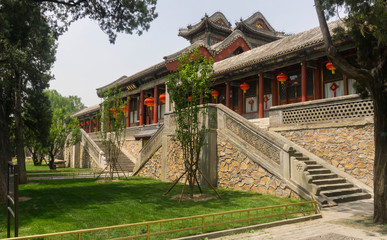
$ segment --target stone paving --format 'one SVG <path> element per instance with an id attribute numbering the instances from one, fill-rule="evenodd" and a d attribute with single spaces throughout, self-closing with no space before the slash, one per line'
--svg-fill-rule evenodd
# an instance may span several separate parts
<path id="1" fill-rule="evenodd" d="M 360 201 L 341 204 L 338 206 L 330 208 L 324 208 L 322 211 L 323 218 L 306 222 L 292 224 L 280 226 L 259 230 L 217 238 L 217 240 L 238 240 L 242 239 L 259 240 L 273 239 L 274 240 L 294 239 L 305 240 L 342 240 L 379 239 L 377 240 L 385 239 L 387 240 L 387 225 L 375 225 L 372 223 L 373 205 L 373 199 L 369 199 Z"/>

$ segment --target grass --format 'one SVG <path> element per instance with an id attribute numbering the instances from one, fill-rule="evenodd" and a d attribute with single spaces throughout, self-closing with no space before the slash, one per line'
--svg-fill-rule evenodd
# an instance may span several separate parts
<path id="1" fill-rule="evenodd" d="M 28 163 L 27 161 L 26 166 L 27 175 L 51 174 L 55 173 L 56 174 L 67 174 L 72 173 L 89 172 L 93 172 L 93 169 L 79 168 L 58 168 L 55 170 L 50 170 L 49 166 L 43 162 L 41 166 L 34 166 L 33 163 Z"/>
<path id="2" fill-rule="evenodd" d="M 182 185 L 178 185 L 168 196 L 162 195 L 172 184 L 152 179 L 136 177 L 132 177 L 128 180 L 102 183 L 92 179 L 48 180 L 35 181 L 30 184 L 20 186 L 19 196 L 27 197 L 32 199 L 19 203 L 19 236 L 57 232 L 123 224 L 181 217 L 243 209 L 300 202 L 300 200 L 282 198 L 254 193 L 218 189 L 223 200 L 216 199 L 200 202 L 184 201 L 178 205 L 177 199 L 170 199 L 181 192 Z M 6 211 L 0 211 L 0 238 L 5 237 L 6 227 Z M 205 189 L 205 193 L 216 196 L 211 189 Z M 1 204 L 0 209 L 5 209 L 5 204 Z"/>

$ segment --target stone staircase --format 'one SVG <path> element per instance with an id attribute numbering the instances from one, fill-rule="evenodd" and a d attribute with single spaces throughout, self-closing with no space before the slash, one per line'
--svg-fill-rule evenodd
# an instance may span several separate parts
<path id="1" fill-rule="evenodd" d="M 118 171 L 133 172 L 133 171 L 135 164 L 121 151 L 118 157 L 117 164 L 118 162 L 117 169 L 118 167 Z M 104 147 L 99 140 L 94 142 L 100 147 L 102 151 L 106 152 Z"/>
<path id="2" fill-rule="evenodd" d="M 339 176 L 335 173 L 319 164 L 315 161 L 309 159 L 309 157 L 305 157 L 302 153 L 298 152 L 294 152 L 292 157 L 295 157 L 297 161 L 303 162 L 306 166 L 303 173 L 306 178 L 307 182 L 310 186 L 306 188 L 312 191 L 315 195 L 318 202 L 324 207 L 334 206 L 340 203 L 354 201 L 358 200 L 371 198 L 371 194 L 364 192 L 361 188 L 355 187 L 353 183 L 348 182 L 345 178 Z"/>

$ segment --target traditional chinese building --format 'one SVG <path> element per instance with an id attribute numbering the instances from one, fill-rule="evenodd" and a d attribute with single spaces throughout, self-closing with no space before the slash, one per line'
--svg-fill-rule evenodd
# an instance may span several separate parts
<path id="1" fill-rule="evenodd" d="M 165 84 L 170 73 L 177 69 L 177 59 L 185 53 L 194 51 L 198 47 L 200 55 L 214 58 L 215 82 L 213 86 L 213 103 L 218 113 L 223 111 L 225 115 L 219 115 L 219 124 L 213 145 L 217 152 L 213 153 L 208 149 L 209 166 L 217 169 L 213 183 L 219 186 L 258 191 L 259 183 L 238 185 L 223 177 L 228 174 L 221 165 L 222 159 L 228 147 L 238 149 L 255 162 L 245 170 L 263 167 L 270 174 L 277 173 L 279 181 L 288 183 L 281 189 L 279 182 L 273 191 L 280 191 L 282 195 L 291 196 L 283 193 L 287 188 L 293 194 L 305 198 L 305 194 L 296 191 L 289 181 L 294 181 L 310 192 L 319 197 L 319 186 L 310 186 L 314 179 L 305 184 L 305 176 L 314 176 L 313 168 L 320 169 L 316 164 L 290 160 L 289 156 L 298 156 L 314 156 L 324 169 L 316 179 L 325 178 L 344 175 L 363 190 L 372 186 L 373 130 L 372 122 L 373 110 L 372 103 L 368 100 L 362 100 L 355 95 L 354 80 L 338 72 L 326 57 L 321 31 L 318 27 L 293 35 L 288 35 L 275 31 L 262 14 L 258 12 L 232 26 L 221 12 L 217 12 L 210 16 L 205 15 L 198 23 L 179 30 L 178 35 L 188 40 L 190 45 L 182 50 L 167 56 L 159 63 L 130 76 L 124 76 L 98 89 L 97 93 L 100 97 L 110 88 L 116 86 L 124 90 L 126 126 L 130 136 L 125 149 L 130 152 L 132 161 L 136 163 L 136 173 L 168 180 L 174 180 L 165 169 L 172 150 L 165 150 L 159 160 L 159 165 L 164 161 L 163 167 L 150 163 L 160 149 L 172 149 L 166 136 L 162 137 L 169 124 L 160 125 L 172 110 Z M 83 129 L 88 133 L 99 131 L 99 120 L 95 117 L 99 109 L 99 104 L 79 111 L 72 116 L 78 118 Z M 349 38 L 334 42 L 341 53 L 350 61 L 354 62 L 356 53 Z M 272 149 L 273 153 L 268 153 L 260 160 L 255 160 L 242 145 L 254 144 L 251 149 L 258 149 L 269 141 L 266 149 Z M 232 129 L 232 120 L 241 124 L 234 132 L 247 127 L 235 139 L 226 134 L 222 137 L 222 122 Z M 269 131 L 252 130 L 249 123 L 254 123 Z M 297 162 L 297 168 L 305 171 L 297 175 L 290 167 Z M 344 157 L 339 150 L 344 147 L 353 157 Z M 263 158 L 278 159 L 274 164 L 264 163 Z M 144 104 L 153 96 L 152 110 Z M 258 135 L 267 140 L 256 146 L 253 142 L 259 142 Z M 329 24 L 331 30 L 341 23 L 337 21 Z M 149 142 L 134 142 L 144 138 L 151 138 Z M 235 141 L 232 147 L 225 144 L 226 140 Z M 286 146 L 293 146 L 286 151 L 282 143 L 288 140 Z M 242 139 L 249 135 L 250 131 L 255 131 L 249 139 Z M 270 191 L 270 187 L 266 184 L 264 192 Z M 343 180 L 331 180 L 338 185 Z M 271 132 L 275 132 L 280 136 L 273 137 Z M 299 145 L 311 153 L 303 152 Z M 282 160 L 286 154 L 288 160 Z M 277 139 L 272 142 L 266 139 Z M 260 153 L 267 151 L 261 148 Z M 240 160 L 232 159 L 240 164 Z"/>

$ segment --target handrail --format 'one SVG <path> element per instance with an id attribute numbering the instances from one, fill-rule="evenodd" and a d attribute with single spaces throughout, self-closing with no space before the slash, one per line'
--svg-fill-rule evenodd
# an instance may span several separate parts
<path id="1" fill-rule="evenodd" d="M 88 233 L 87 238 L 91 237 L 95 239 L 103 234 L 104 239 L 132 239 L 145 238 L 150 239 L 151 236 L 155 236 L 178 232 L 193 230 L 199 230 L 200 233 L 208 232 L 210 227 L 225 226 L 232 224 L 242 223 L 245 225 L 254 225 L 258 223 L 258 220 L 279 217 L 282 219 L 296 218 L 300 216 L 313 216 L 313 214 L 319 214 L 316 201 L 310 201 L 306 202 L 296 203 L 247 209 L 200 215 L 185 217 L 144 222 L 127 224 L 112 226 L 79 230 L 44 234 L 11 238 L 7 239 L 9 240 L 45 239 L 51 237 L 59 236 L 63 239 L 64 236 L 72 235 L 77 237 L 80 240 Z"/>
<path id="2" fill-rule="evenodd" d="M 82 137 L 82 141 L 83 145 L 87 145 L 83 142 L 86 142 L 88 146 L 92 146 L 93 147 L 88 147 L 86 148 L 90 155 L 93 159 L 100 167 L 100 168 L 104 168 L 105 160 L 105 154 L 100 148 L 90 137 L 83 129 L 81 129 Z"/>
<path id="3" fill-rule="evenodd" d="M 161 138 L 163 134 L 164 129 L 164 125 L 161 125 L 161 126 L 148 141 L 143 147 L 140 151 L 139 157 L 139 161 L 136 162 L 136 168 L 138 165 L 138 169 L 134 172 L 133 176 L 135 176 L 152 156 L 161 146 L 162 144 Z"/>

